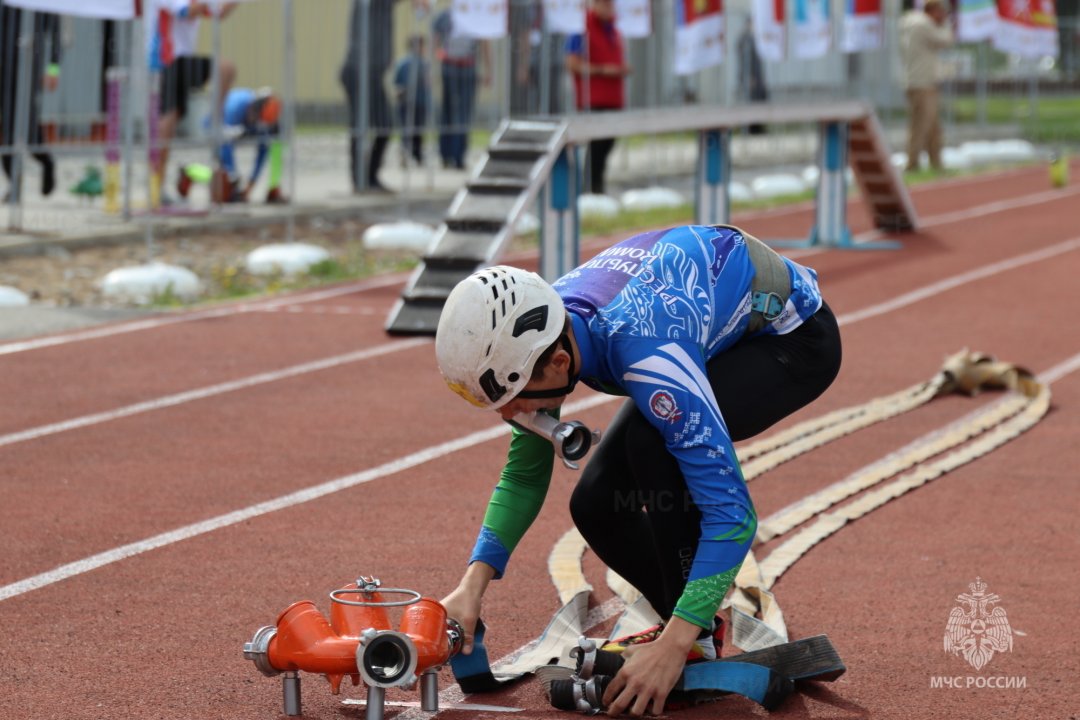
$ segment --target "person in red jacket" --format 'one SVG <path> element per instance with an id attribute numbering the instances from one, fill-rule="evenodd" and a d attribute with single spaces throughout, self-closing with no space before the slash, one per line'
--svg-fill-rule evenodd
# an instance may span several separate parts
<path id="1" fill-rule="evenodd" d="M 624 78 L 631 73 L 624 57 L 622 38 L 615 24 L 615 0 L 591 0 L 587 13 L 585 33 L 568 37 L 566 51 L 566 67 L 573 76 L 578 109 L 590 112 L 620 110 L 625 107 Z M 590 141 L 586 163 L 589 170 L 589 192 L 600 194 L 605 192 L 605 175 L 607 158 L 614 144 L 614 137 Z"/>

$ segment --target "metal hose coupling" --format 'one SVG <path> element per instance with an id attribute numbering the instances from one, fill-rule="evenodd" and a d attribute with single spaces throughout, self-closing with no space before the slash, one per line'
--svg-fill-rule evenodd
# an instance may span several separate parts
<path id="1" fill-rule="evenodd" d="M 578 679 L 585 680 L 598 675 L 615 676 L 625 661 L 621 654 L 599 649 L 595 641 L 584 636 L 580 636 L 576 647 L 570 649 L 570 655 L 575 658 L 575 675 Z"/>
<path id="2" fill-rule="evenodd" d="M 568 468 L 577 470 L 580 466 L 575 462 L 585 457 L 593 445 L 600 441 L 602 431 L 589 429 L 585 424 L 579 421 L 562 421 L 541 410 L 529 413 L 518 413 L 509 422 L 519 428 L 534 433 L 551 441 L 558 456 Z"/>
<path id="3" fill-rule="evenodd" d="M 588 679 L 574 678 L 553 681 L 550 690 L 551 703 L 554 708 L 562 710 L 577 711 L 590 715 L 598 714 L 605 709 L 602 700 L 605 690 L 613 678 L 605 675 L 597 675 Z"/>

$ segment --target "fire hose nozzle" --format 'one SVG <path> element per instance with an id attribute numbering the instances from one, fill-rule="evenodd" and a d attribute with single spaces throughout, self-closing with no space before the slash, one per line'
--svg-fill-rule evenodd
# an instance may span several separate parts
<path id="1" fill-rule="evenodd" d="M 520 413 L 510 420 L 511 424 L 550 440 L 554 447 L 556 453 L 567 467 L 575 470 L 579 469 L 578 461 L 587 455 L 592 446 L 601 440 L 601 431 L 588 428 L 585 424 L 579 421 L 561 421 L 542 411 L 537 411 L 530 413 Z"/>

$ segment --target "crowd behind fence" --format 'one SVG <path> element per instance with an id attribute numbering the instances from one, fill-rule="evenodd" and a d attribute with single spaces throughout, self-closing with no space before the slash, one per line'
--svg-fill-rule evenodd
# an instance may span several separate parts
<path id="1" fill-rule="evenodd" d="M 147 23 L 60 17 L 53 32 L 40 33 L 41 13 L 23 12 L 17 27 L 8 21 L 0 38 L 1 74 L 14 102 L 3 114 L 5 144 L 0 148 L 23 177 L 22 193 L 8 180 L 2 187 L 7 229 L 47 230 L 67 213 L 82 224 L 89 208 L 111 218 L 142 217 L 148 206 L 164 206 L 166 214 L 191 211 L 177 197 L 181 166 L 218 164 L 218 149 L 230 130 L 213 98 L 224 88 L 271 89 L 283 109 L 276 123 L 284 145 L 283 197 L 299 204 L 331 196 L 346 204 L 354 191 L 370 192 L 385 184 L 404 194 L 436 186 L 436 179 L 463 173 L 503 117 L 579 113 L 565 62 L 568 36 L 548 31 L 539 0 L 511 0 L 505 37 L 465 41 L 445 27 L 449 0 L 426 2 L 376 0 L 256 0 L 240 3 L 230 16 L 203 21 L 197 51 L 212 58 L 212 77 L 195 96 L 172 144 L 171 163 L 156 188 L 148 170 L 161 146 L 149 100 L 157 81 L 147 66 Z M 652 0 L 652 34 L 623 40 L 630 73 L 626 82 L 626 108 L 714 105 L 756 101 L 776 103 L 858 97 L 873 102 L 888 129 L 904 126 L 904 102 L 898 67 L 897 31 L 900 3 L 886 0 L 881 48 L 855 53 L 830 52 L 818 59 L 761 62 L 767 95 L 752 97 L 744 90 L 747 66 L 743 36 L 750 26 L 750 0 L 725 2 L 726 51 L 722 63 L 684 76 L 674 72 L 675 18 L 671 0 Z M 992 50 L 988 42 L 957 46 L 947 53 L 942 88 L 947 138 L 1002 132 L 1044 144 L 1074 143 L 1080 128 L 1080 22 L 1075 14 L 1059 17 L 1059 56 L 1026 60 Z M 237 140 L 236 162 L 242 169 L 253 165 L 259 142 L 246 136 Z M 404 180 L 389 184 L 362 170 L 372 164 L 372 153 L 382 153 L 382 166 Z M 39 74 L 55 58 L 60 71 L 55 89 L 41 90 Z M 233 212 L 212 193 L 200 197 L 199 212 Z M 52 193 L 44 193 L 46 168 L 33 157 L 52 157 L 57 165 Z M 652 138 L 659 156 L 675 146 Z M 230 62 L 236 69 L 234 79 L 222 73 Z M 40 123 L 40 134 L 17 131 Z M 772 133 L 800 132 L 794 127 L 770 129 Z M 247 197 L 248 203 L 263 200 L 259 191 Z M 1038 119 L 1063 114 L 1056 124 Z"/>

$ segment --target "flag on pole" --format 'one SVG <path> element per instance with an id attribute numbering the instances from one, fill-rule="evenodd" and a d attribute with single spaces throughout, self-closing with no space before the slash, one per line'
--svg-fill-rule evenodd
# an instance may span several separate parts
<path id="1" fill-rule="evenodd" d="M 846 53 L 851 53 L 877 49 L 882 46 L 883 26 L 881 0 L 845 0 L 845 8 L 841 38 L 841 50 Z"/>
<path id="2" fill-rule="evenodd" d="M 998 51 L 1011 52 L 1026 57 L 1033 58 L 1058 55 L 1057 22 L 1054 0 L 998 0 L 997 5 L 999 17 L 997 28 L 993 35 L 993 45 Z"/>
<path id="3" fill-rule="evenodd" d="M 831 47 L 831 26 L 828 0 L 794 0 L 794 44 L 793 55 L 799 59 L 811 59 L 825 56 Z"/>
<path id="4" fill-rule="evenodd" d="M 586 6 L 585 0 L 544 0 L 543 7 L 546 26 L 549 32 L 571 35 L 585 33 L 585 27 Z"/>
<path id="5" fill-rule="evenodd" d="M 94 18 L 123 20 L 135 18 L 135 0 L 4 0 L 5 4 L 35 11 Z"/>
<path id="6" fill-rule="evenodd" d="M 724 21 L 722 0 L 675 0 L 676 21 L 675 58 L 675 71 L 677 75 L 686 75 L 721 63 L 724 55 Z"/>
<path id="7" fill-rule="evenodd" d="M 616 25 L 623 38 L 646 38 L 652 34 L 650 0 L 616 0 Z"/>
<path id="8" fill-rule="evenodd" d="M 957 16 L 957 38 L 960 43 L 978 42 L 992 37 L 998 26 L 998 10 L 995 0 L 959 0 Z"/>
<path id="9" fill-rule="evenodd" d="M 453 0 L 451 11 L 452 24 L 454 28 L 460 28 L 459 34 L 466 37 L 480 39 L 495 39 L 504 37 L 508 35 L 508 0 Z"/>
<path id="10" fill-rule="evenodd" d="M 778 62 L 784 60 L 786 53 L 785 11 L 785 0 L 753 0 L 752 13 L 752 21 L 754 38 L 759 54 L 764 61 Z"/>

